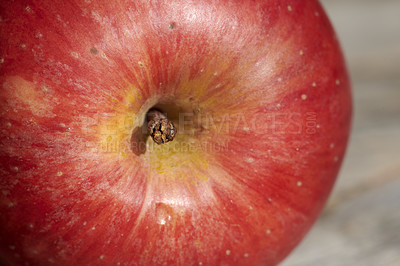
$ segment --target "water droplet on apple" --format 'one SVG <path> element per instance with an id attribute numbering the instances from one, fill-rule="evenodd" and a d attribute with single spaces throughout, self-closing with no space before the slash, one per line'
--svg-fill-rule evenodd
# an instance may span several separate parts
<path id="1" fill-rule="evenodd" d="M 156 222 L 161 225 L 164 225 L 171 221 L 171 214 L 172 210 L 171 207 L 170 207 L 165 204 L 161 203 L 157 203 L 155 209 L 155 214 Z"/>

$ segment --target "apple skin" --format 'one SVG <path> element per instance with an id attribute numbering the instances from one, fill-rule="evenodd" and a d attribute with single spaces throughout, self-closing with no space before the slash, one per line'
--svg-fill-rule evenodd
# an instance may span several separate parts
<path id="1" fill-rule="evenodd" d="M 5 265 L 274 265 L 280 262 L 300 241 L 318 217 L 336 179 L 348 140 L 352 105 L 349 79 L 340 48 L 328 19 L 318 1 L 249 1 L 174 0 L 164 1 L 90 1 L 0 1 L 0 14 L 0 120 L 0 262 Z M 158 146 L 132 133 L 143 125 L 145 114 L 152 106 L 161 107 L 180 128 L 174 142 Z M 144 143 L 145 151 L 136 146 Z"/>

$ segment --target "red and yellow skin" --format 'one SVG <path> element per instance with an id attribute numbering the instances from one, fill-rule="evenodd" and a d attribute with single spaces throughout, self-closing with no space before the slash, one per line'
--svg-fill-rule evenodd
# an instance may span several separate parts
<path id="1" fill-rule="evenodd" d="M 224 1 L 203 0 L 199 1 L 22 1 L 0 1 L 0 262 L 5 265 L 199 265 L 274 265 L 281 261 L 299 242 L 317 218 L 333 186 L 345 151 L 351 121 L 351 97 L 349 80 L 340 48 L 328 19 L 317 1 Z M 146 113 L 154 105 L 169 114 L 179 129 L 174 142 L 156 146 L 150 138 L 145 139 L 146 151 L 138 152 L 135 147 L 143 140 L 131 133 L 144 126 Z"/>

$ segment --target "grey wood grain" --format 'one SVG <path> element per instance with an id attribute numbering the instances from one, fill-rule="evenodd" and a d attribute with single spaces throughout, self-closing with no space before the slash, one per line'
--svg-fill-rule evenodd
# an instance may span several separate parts
<path id="1" fill-rule="evenodd" d="M 366 266 L 370 265 L 399 266 L 400 262 L 400 0 L 323 0 L 322 2 L 335 27 L 344 50 L 353 82 L 354 104 L 354 117 L 353 130 L 347 155 L 336 186 L 321 217 L 302 243 L 281 265 L 286 266 L 302 266 L 317 265 L 332 266 L 339 265 Z"/>

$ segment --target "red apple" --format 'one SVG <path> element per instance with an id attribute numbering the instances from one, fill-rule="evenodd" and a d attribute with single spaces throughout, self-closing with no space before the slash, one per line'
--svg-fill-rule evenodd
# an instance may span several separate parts
<path id="1" fill-rule="evenodd" d="M 0 1 L 0 71 L 1 75 L 0 114 L 0 214 L 0 262 L 5 265 L 271 265 L 281 261 L 299 242 L 317 218 L 332 188 L 344 154 L 351 120 L 351 97 L 349 81 L 341 51 L 330 23 L 318 1 L 245 0 L 241 1 L 183 0 L 153 1 L 18 1 Z M 146 134 L 146 114 L 153 107 L 159 109 L 178 129 L 174 140 L 158 146 Z"/>

